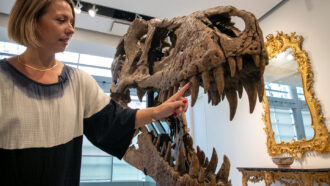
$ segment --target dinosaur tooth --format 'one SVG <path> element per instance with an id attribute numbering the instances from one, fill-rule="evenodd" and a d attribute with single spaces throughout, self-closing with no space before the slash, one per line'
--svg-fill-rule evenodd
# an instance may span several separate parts
<path id="1" fill-rule="evenodd" d="M 200 184 L 199 184 L 197 179 L 192 179 L 192 184 L 191 182 L 190 186 L 200 186 Z"/>
<path id="2" fill-rule="evenodd" d="M 178 84 L 174 85 L 173 95 L 174 94 L 177 92 L 178 92 L 180 85 L 181 84 Z"/>
<path id="3" fill-rule="evenodd" d="M 203 165 L 203 164 L 205 160 L 205 153 L 201 150 L 199 146 L 197 146 L 197 156 L 199 160 L 199 164 L 202 165 Z"/>
<path id="4" fill-rule="evenodd" d="M 237 85 L 238 95 L 240 99 L 242 98 L 243 90 L 243 86 L 240 80 Z"/>
<path id="5" fill-rule="evenodd" d="M 190 162 L 189 171 L 189 175 L 193 178 L 197 178 L 199 170 L 200 167 L 198 158 L 196 154 L 193 154 L 191 164 Z"/>
<path id="6" fill-rule="evenodd" d="M 261 57 L 260 70 L 260 74 L 262 78 L 264 73 L 264 72 L 267 61 L 267 58 L 263 57 Z"/>
<path id="7" fill-rule="evenodd" d="M 230 120 L 231 122 L 234 117 L 236 112 L 237 106 L 237 94 L 235 90 L 234 89 L 230 89 L 225 91 L 226 95 L 230 108 Z"/>
<path id="8" fill-rule="evenodd" d="M 209 91 L 207 95 L 208 95 L 208 103 L 212 102 L 211 101 L 212 95 L 210 91 Z"/>
<path id="9" fill-rule="evenodd" d="M 260 57 L 257 53 L 256 55 L 252 55 L 253 60 L 256 66 L 259 67 L 260 65 Z"/>
<path id="10" fill-rule="evenodd" d="M 182 143 L 179 148 L 176 160 L 175 169 L 178 172 L 182 175 L 185 171 L 186 173 L 185 159 L 183 149 L 184 147 L 183 146 L 184 144 Z"/>
<path id="11" fill-rule="evenodd" d="M 174 93 L 174 87 L 170 87 L 168 90 L 168 98 L 170 98 Z"/>
<path id="12" fill-rule="evenodd" d="M 163 96 L 163 95 L 162 91 L 159 91 L 157 97 L 158 102 L 162 102 Z"/>
<path id="13" fill-rule="evenodd" d="M 254 86 L 254 83 L 250 81 L 244 81 L 243 84 L 243 86 L 248 96 L 249 102 L 250 112 L 251 114 L 254 110 L 256 103 L 257 93 L 256 86 Z"/>
<path id="14" fill-rule="evenodd" d="M 216 180 L 217 182 L 220 181 L 228 182 L 228 180 L 230 169 L 230 163 L 229 159 L 225 154 L 223 158 L 223 162 L 221 166 L 221 167 L 216 175 Z"/>
<path id="15" fill-rule="evenodd" d="M 173 164 L 174 160 L 172 156 L 170 156 L 169 164 L 172 168 L 174 166 L 174 162 Z"/>
<path id="16" fill-rule="evenodd" d="M 140 101 L 141 103 L 142 101 L 144 94 L 145 96 L 146 90 L 138 87 L 137 90 L 137 94 Z"/>
<path id="17" fill-rule="evenodd" d="M 238 70 L 241 71 L 243 67 L 243 63 L 242 56 L 236 56 L 236 59 Z"/>
<path id="18" fill-rule="evenodd" d="M 212 95 L 211 96 L 212 105 L 217 105 L 217 103 L 219 103 L 221 99 L 219 94 L 218 91 L 210 90 L 208 91 L 212 93 L 208 93 Z"/>
<path id="19" fill-rule="evenodd" d="M 218 92 L 215 92 L 215 104 L 213 105 L 218 105 L 219 104 L 221 100 L 220 95 L 218 95 Z"/>
<path id="20" fill-rule="evenodd" d="M 167 147 L 166 153 L 165 156 L 165 160 L 170 163 L 171 157 L 171 141 L 169 141 Z"/>
<path id="21" fill-rule="evenodd" d="M 197 76 L 193 76 L 192 79 L 192 83 L 191 87 L 192 91 L 191 100 L 191 107 L 193 107 L 196 102 L 198 96 L 199 88 L 199 78 Z"/>
<path id="22" fill-rule="evenodd" d="M 226 96 L 225 92 L 223 92 L 221 98 L 222 102 L 224 100 Z"/>
<path id="23" fill-rule="evenodd" d="M 160 136 L 158 136 L 157 139 L 155 146 L 158 151 L 159 151 L 160 145 Z"/>
<path id="24" fill-rule="evenodd" d="M 236 68 L 236 62 L 234 57 L 228 57 L 228 61 L 231 75 L 231 77 L 234 77 L 235 76 Z"/>
<path id="25" fill-rule="evenodd" d="M 264 80 L 262 76 L 260 80 L 258 80 L 257 85 L 257 90 L 259 101 L 260 102 L 262 102 L 264 94 L 264 89 L 265 85 L 264 84 Z"/>
<path id="26" fill-rule="evenodd" d="M 192 88 L 191 87 L 187 89 L 183 96 L 185 97 L 190 95 L 191 94 L 191 90 Z M 189 80 L 185 80 L 180 82 L 180 87 L 182 87 L 186 85 L 186 84 L 190 82 Z"/>
<path id="27" fill-rule="evenodd" d="M 148 132 L 148 133 L 151 137 L 152 142 L 156 139 L 154 133 L 152 132 Z M 142 128 L 142 127 L 141 126 L 141 128 Z"/>
<path id="28" fill-rule="evenodd" d="M 215 68 L 213 72 L 213 74 L 217 87 L 219 95 L 221 95 L 223 92 L 225 84 L 224 77 L 224 70 L 222 66 L 218 66 L 220 67 Z"/>
<path id="29" fill-rule="evenodd" d="M 201 165 L 206 168 L 208 166 L 209 162 L 208 157 L 206 157 L 204 163 Z"/>
<path id="30" fill-rule="evenodd" d="M 154 138 L 153 141 L 153 145 L 156 145 L 157 141 L 157 138 Z"/>
<path id="31" fill-rule="evenodd" d="M 201 167 L 199 171 L 198 178 L 198 182 L 200 183 L 204 183 L 205 179 L 205 168 Z"/>
<path id="32" fill-rule="evenodd" d="M 161 102 L 162 100 L 162 103 L 166 101 L 168 98 L 168 90 L 164 90 L 163 92 L 163 96 Z"/>
<path id="33" fill-rule="evenodd" d="M 163 157 L 165 156 L 166 152 L 166 143 L 164 142 L 162 146 L 160 155 Z"/>
<path id="34" fill-rule="evenodd" d="M 209 186 L 216 186 L 217 185 L 216 182 L 216 177 L 213 175 L 211 175 L 208 179 L 209 182 L 204 185 Z"/>
<path id="35" fill-rule="evenodd" d="M 202 80 L 204 89 L 204 93 L 207 93 L 210 86 L 210 75 L 208 71 L 204 71 L 202 74 Z"/>
<path id="36" fill-rule="evenodd" d="M 218 158 L 215 148 L 213 148 L 213 150 L 210 162 L 209 163 L 207 166 L 205 171 L 206 175 L 209 175 L 214 174 L 218 163 Z"/>

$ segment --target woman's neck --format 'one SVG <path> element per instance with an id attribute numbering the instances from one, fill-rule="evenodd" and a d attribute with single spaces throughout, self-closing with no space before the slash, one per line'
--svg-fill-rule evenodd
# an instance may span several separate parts
<path id="1" fill-rule="evenodd" d="M 53 66 L 56 65 L 55 53 L 44 51 L 39 50 L 41 49 L 29 48 L 29 46 L 23 54 L 21 54 L 20 58 L 22 62 L 23 63 L 27 65 L 33 66 L 39 68 L 48 68 Z"/>

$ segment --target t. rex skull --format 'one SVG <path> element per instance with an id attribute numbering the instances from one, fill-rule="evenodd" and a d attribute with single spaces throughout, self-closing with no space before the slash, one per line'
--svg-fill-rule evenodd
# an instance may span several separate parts
<path id="1" fill-rule="evenodd" d="M 147 21 L 138 18 L 131 24 L 126 35 L 122 38 L 118 46 L 112 66 L 112 78 L 111 97 L 124 105 L 130 102 L 130 95 L 129 88 L 136 88 L 140 100 L 147 91 L 153 91 L 158 93 L 156 102 L 160 103 L 164 101 L 176 92 L 182 84 L 191 81 L 192 85 L 187 95 L 191 94 L 191 105 L 195 104 L 199 90 L 199 86 L 203 87 L 213 105 L 217 105 L 226 97 L 230 106 L 230 120 L 234 118 L 237 106 L 237 95 L 240 99 L 244 88 L 248 95 L 251 114 L 254 109 L 258 95 L 261 102 L 264 92 L 264 84 L 263 75 L 268 59 L 264 45 L 262 32 L 254 15 L 246 11 L 238 10 L 230 5 L 225 7 L 217 7 L 197 12 L 187 16 L 170 19 L 154 19 Z M 189 134 L 185 133 L 183 121 L 174 118 L 167 120 L 171 127 L 182 129 L 171 133 L 170 139 L 176 139 L 164 144 L 145 131 L 139 137 L 139 142 L 144 141 L 139 146 L 139 150 L 131 147 L 125 156 L 125 160 L 154 178 L 160 185 L 174 185 L 190 183 L 194 185 L 202 185 L 206 184 L 217 185 L 228 185 L 229 161 L 224 161 L 223 168 L 216 176 L 214 173 L 218 159 L 215 152 L 210 161 L 204 159 L 200 149 L 196 152 L 192 146 L 192 141 Z M 231 21 L 231 16 L 237 16 L 243 19 L 245 23 L 245 29 L 241 32 Z M 178 126 L 169 121 L 179 122 Z M 152 161 L 149 157 L 155 157 Z M 175 166 L 172 164 L 175 159 Z M 172 148 L 175 153 L 171 153 Z"/>

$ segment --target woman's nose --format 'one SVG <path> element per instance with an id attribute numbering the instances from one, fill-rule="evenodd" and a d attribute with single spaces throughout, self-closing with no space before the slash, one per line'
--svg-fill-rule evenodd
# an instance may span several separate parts
<path id="1" fill-rule="evenodd" d="M 73 24 L 69 24 L 69 25 L 66 29 L 66 34 L 69 35 L 73 35 L 74 33 L 74 29 L 72 25 Z"/>

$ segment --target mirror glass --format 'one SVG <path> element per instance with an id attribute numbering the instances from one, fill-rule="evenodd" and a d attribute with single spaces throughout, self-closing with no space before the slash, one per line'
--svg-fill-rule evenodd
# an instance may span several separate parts
<path id="1" fill-rule="evenodd" d="M 271 125 L 274 134 L 274 138 L 277 143 L 294 141 L 298 141 L 304 139 L 312 139 L 314 136 L 314 131 L 311 125 L 312 124 L 311 115 L 306 103 L 302 83 L 301 75 L 298 69 L 298 64 L 292 54 L 293 52 L 291 48 L 287 48 L 285 51 L 278 54 L 276 56 L 269 60 L 269 64 L 265 70 L 264 74 L 266 95 L 268 100 Z"/>

